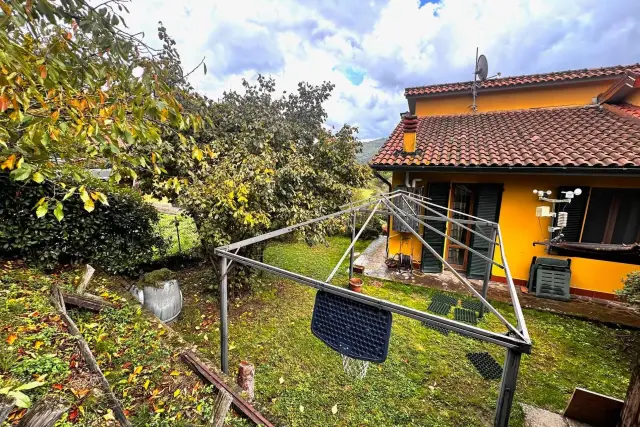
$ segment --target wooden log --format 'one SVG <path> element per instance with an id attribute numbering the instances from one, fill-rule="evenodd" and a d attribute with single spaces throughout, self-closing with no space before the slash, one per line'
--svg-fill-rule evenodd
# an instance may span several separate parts
<path id="1" fill-rule="evenodd" d="M 187 350 L 181 354 L 181 359 L 197 374 L 204 380 L 215 386 L 219 390 L 225 390 L 233 396 L 233 401 L 232 403 L 235 408 L 246 416 L 257 425 L 263 425 L 269 427 L 274 426 L 259 412 L 251 405 L 247 402 L 218 376 L 213 369 L 204 364 L 192 351 Z"/>
<path id="2" fill-rule="evenodd" d="M 0 396 L 0 426 L 9 414 L 13 409 L 15 405 L 14 403 L 14 399 L 10 398 L 6 396 Z"/>
<path id="3" fill-rule="evenodd" d="M 93 267 L 88 264 L 86 264 L 86 268 L 81 282 L 78 287 L 77 286 L 76 292 L 81 295 L 85 292 L 86 288 L 92 277 L 95 271 Z"/>
<path id="4" fill-rule="evenodd" d="M 233 400 L 233 397 L 230 393 L 223 389 L 219 389 L 217 397 L 214 406 L 214 410 L 210 425 L 212 427 L 223 427 L 224 425 L 225 419 Z"/>
<path id="5" fill-rule="evenodd" d="M 619 427 L 640 427 L 640 353 L 636 359 L 635 367 L 630 379 L 630 382 L 620 419 Z"/>
<path id="6" fill-rule="evenodd" d="M 37 402 L 26 414 L 21 420 L 17 427 L 53 427 L 59 418 L 69 409 L 59 403 L 53 402 L 45 397 Z"/>
<path id="7" fill-rule="evenodd" d="M 255 396 L 254 391 L 254 383 L 255 369 L 253 365 L 245 361 L 241 361 L 238 368 L 238 372 L 236 381 L 238 386 L 247 394 L 247 401 L 252 402 Z"/>
<path id="8" fill-rule="evenodd" d="M 89 366 L 90 370 L 97 375 L 102 386 L 111 405 L 115 417 L 122 427 L 131 427 L 131 423 L 129 422 L 119 401 L 115 396 L 109 384 L 101 370 L 87 343 L 83 338 L 77 327 L 73 321 L 68 315 L 64 307 L 64 301 L 61 290 L 54 284 L 52 287 L 52 295 L 51 299 L 54 305 L 60 312 L 62 318 L 69 330 L 70 334 L 77 337 L 77 344 L 85 362 Z"/>
<path id="9" fill-rule="evenodd" d="M 105 308 L 110 307 L 114 307 L 112 304 L 98 297 L 92 295 L 86 294 L 82 295 L 65 293 L 63 292 L 62 294 L 65 305 L 77 307 L 86 309 L 95 312 L 99 312 Z"/>

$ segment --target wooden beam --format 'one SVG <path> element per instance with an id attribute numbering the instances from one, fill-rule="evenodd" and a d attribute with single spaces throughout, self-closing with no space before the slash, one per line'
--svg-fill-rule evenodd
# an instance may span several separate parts
<path id="1" fill-rule="evenodd" d="M 219 390 L 225 390 L 233 396 L 233 406 L 245 415 L 257 425 L 263 425 L 269 427 L 274 427 L 271 423 L 251 405 L 244 400 L 236 391 L 224 382 L 222 378 L 215 373 L 214 370 L 205 365 L 192 351 L 187 350 L 180 354 L 182 360 L 197 374 L 204 380 L 214 385 Z"/>
<path id="2" fill-rule="evenodd" d="M 63 295 L 57 285 L 53 285 L 52 290 L 51 301 L 58 310 L 61 317 L 67 326 L 70 334 L 77 337 L 77 344 L 85 362 L 89 367 L 91 371 L 97 374 L 101 385 L 106 394 L 107 398 L 110 402 L 115 417 L 122 427 L 130 427 L 132 426 L 126 417 L 123 407 L 111 389 L 110 385 L 101 370 L 87 343 L 82 336 L 79 330 L 73 321 L 68 315 L 64 306 L 64 300 Z"/>
<path id="3" fill-rule="evenodd" d="M 225 419 L 233 400 L 233 397 L 230 393 L 223 389 L 219 389 L 217 397 L 214 405 L 214 409 L 212 419 L 210 425 L 212 427 L 223 427 L 224 425 Z"/>
<path id="4" fill-rule="evenodd" d="M 110 303 L 98 297 L 92 295 L 86 294 L 82 295 L 65 293 L 63 291 L 62 295 L 64 302 L 66 306 L 71 306 L 86 309 L 95 312 L 99 312 L 105 308 L 109 307 L 113 308 L 114 306 Z"/>

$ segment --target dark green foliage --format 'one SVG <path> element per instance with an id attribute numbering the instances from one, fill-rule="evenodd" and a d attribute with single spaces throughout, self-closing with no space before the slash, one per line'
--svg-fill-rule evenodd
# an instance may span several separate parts
<path id="1" fill-rule="evenodd" d="M 631 303 L 636 305 L 640 305 L 640 270 L 629 273 L 623 280 L 624 288 L 618 291 L 617 290 L 617 294 L 622 297 L 627 301 Z"/>
<path id="2" fill-rule="evenodd" d="M 359 239 L 372 240 L 377 238 L 382 232 L 383 222 L 377 218 L 372 218 L 370 222 L 367 225 L 365 229 L 361 234 Z M 356 235 L 362 228 L 364 222 L 356 223 Z M 351 231 L 350 226 L 348 230 L 348 235 L 351 236 Z"/>
<path id="3" fill-rule="evenodd" d="M 154 247 L 162 250 L 163 242 L 156 230 L 158 216 L 153 207 L 145 203 L 135 191 L 116 187 L 87 176 L 82 176 L 82 182 L 91 182 L 91 187 L 108 195 L 109 205 L 96 204 L 94 212 L 88 213 L 79 198 L 69 198 L 64 205 L 64 217 L 59 223 L 53 214 L 37 218 L 34 207 L 41 198 L 52 196 L 56 193 L 65 192 L 59 184 L 67 182 L 67 189 L 74 180 L 66 174 L 57 178 L 56 183 L 48 181 L 44 184 L 20 183 L 9 179 L 7 174 L 0 174 L 0 255 L 20 257 L 50 269 L 61 263 L 90 262 L 111 272 L 136 273 L 138 264 L 152 260 Z"/>

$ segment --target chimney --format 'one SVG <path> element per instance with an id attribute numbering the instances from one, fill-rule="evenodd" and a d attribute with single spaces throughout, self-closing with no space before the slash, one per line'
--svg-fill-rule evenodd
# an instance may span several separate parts
<path id="1" fill-rule="evenodd" d="M 403 131 L 404 135 L 403 144 L 403 152 L 412 154 L 416 152 L 416 134 L 418 122 L 417 116 L 406 113 L 403 117 Z"/>

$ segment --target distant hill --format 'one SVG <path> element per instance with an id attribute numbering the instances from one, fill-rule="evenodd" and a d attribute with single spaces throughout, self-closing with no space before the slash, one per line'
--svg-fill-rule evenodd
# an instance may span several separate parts
<path id="1" fill-rule="evenodd" d="M 386 141 L 386 138 L 379 138 L 374 140 L 366 141 L 362 141 L 363 145 L 363 151 L 357 155 L 358 159 L 360 163 L 364 164 L 370 161 L 373 157 Z"/>

